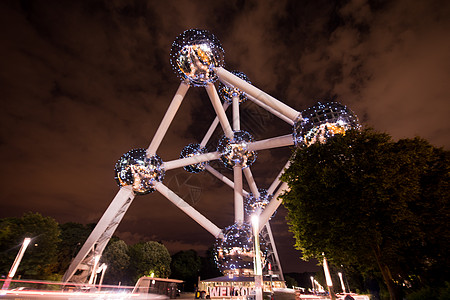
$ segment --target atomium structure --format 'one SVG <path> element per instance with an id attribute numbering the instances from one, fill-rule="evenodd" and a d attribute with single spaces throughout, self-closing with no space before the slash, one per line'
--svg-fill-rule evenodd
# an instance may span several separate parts
<path id="1" fill-rule="evenodd" d="M 294 146 L 302 148 L 317 142 L 323 143 L 335 134 L 343 134 L 346 130 L 360 127 L 357 117 L 348 109 L 339 103 L 320 103 L 301 112 L 287 105 L 252 85 L 245 74 L 237 71 L 229 72 L 224 67 L 224 51 L 218 39 L 208 31 L 192 29 L 184 32 L 174 40 L 170 54 L 170 61 L 176 74 L 181 78 L 181 82 L 148 148 L 131 150 L 121 157 L 115 167 L 115 177 L 120 189 L 64 275 L 63 281 L 90 283 L 94 280 L 101 254 L 136 195 L 141 195 L 158 192 L 189 216 L 216 238 L 215 248 L 216 260 L 221 271 L 226 274 L 252 275 L 254 255 L 259 255 L 262 261 L 270 261 L 274 271 L 283 280 L 281 267 L 270 227 L 269 221 L 281 203 L 278 196 L 289 187 L 279 180 L 284 170 L 289 167 L 289 157 L 285 158 L 287 162 L 268 188 L 259 188 L 250 168 L 257 159 L 257 152 L 273 148 Z M 230 220 L 230 225 L 223 230 L 168 188 L 164 183 L 165 171 L 181 168 L 191 173 L 208 172 L 222 181 L 233 189 L 234 220 Z M 194 141 L 180 150 L 181 156 L 177 159 L 165 161 L 158 149 L 184 98 L 190 87 L 200 87 L 205 89 L 216 114 L 209 129 L 200 142 Z M 255 140 L 249 132 L 241 130 L 240 105 L 247 99 L 292 126 L 292 132 L 262 140 Z M 255 229 L 260 235 L 260 253 L 255 254 L 252 247 L 252 233 L 249 218 L 250 214 L 259 215 L 259 228 Z M 219 123 L 224 135 L 215 146 L 216 151 L 208 152 L 206 146 Z M 212 167 L 209 162 L 214 160 L 221 161 L 233 173 L 232 180 Z M 228 119 L 226 111 L 231 105 L 232 122 Z M 244 177 L 250 191 L 245 191 L 243 181 Z M 219 92 L 215 85 L 218 80 Z"/>

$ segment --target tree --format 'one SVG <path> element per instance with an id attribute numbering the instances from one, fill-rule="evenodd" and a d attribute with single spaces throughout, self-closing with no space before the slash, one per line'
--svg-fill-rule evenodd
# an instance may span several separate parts
<path id="1" fill-rule="evenodd" d="M 305 260 L 314 257 L 320 260 L 321 253 L 325 252 L 328 259 L 338 265 L 355 265 L 360 271 L 369 273 L 378 270 L 381 274 L 392 299 L 399 299 L 400 284 L 423 284 L 426 275 L 434 274 L 437 270 L 445 272 L 448 280 L 448 271 L 443 268 L 442 264 L 448 266 L 448 242 L 450 236 L 447 224 L 450 215 L 449 208 L 449 152 L 432 146 L 424 140 L 418 138 L 400 140 L 394 143 L 389 135 L 368 130 L 360 131 L 348 131 L 345 136 L 337 135 L 324 144 L 314 144 L 295 153 L 291 166 L 284 174 L 282 180 L 287 181 L 291 190 L 282 196 L 284 204 L 288 210 L 288 222 L 296 240 L 296 248 L 302 250 Z"/>
<path id="2" fill-rule="evenodd" d="M 111 239 L 103 254 L 102 258 L 102 262 L 106 263 L 107 266 L 107 270 L 104 281 L 106 283 L 112 284 L 116 284 L 120 282 L 127 284 L 131 284 L 134 282 L 129 282 L 129 277 L 130 257 L 128 253 L 128 246 L 123 240 L 115 239 Z"/>
<path id="3" fill-rule="evenodd" d="M 181 251 L 176 253 L 172 256 L 171 269 L 171 277 L 176 279 L 180 279 L 186 282 L 184 287 L 186 291 L 194 291 L 194 287 L 195 287 L 201 266 L 201 260 L 196 251 L 192 250 L 188 250 L 186 251 Z"/>
<path id="4" fill-rule="evenodd" d="M 288 288 L 292 288 L 298 286 L 298 284 L 296 280 L 292 277 L 288 275 L 284 275 L 284 280 L 285 278 L 286 285 Z"/>
<path id="5" fill-rule="evenodd" d="M 38 213 L 26 213 L 20 218 L 5 218 L 0 221 L 0 250 L 2 254 L 0 264 L 1 274 L 7 274 L 23 242 L 24 238 L 31 238 L 31 242 L 26 251 L 17 272 L 22 278 L 43 279 L 59 279 L 54 276 L 57 266 L 57 245 L 60 240 L 59 238 L 60 232 L 57 221 L 50 217 L 44 217 Z"/>
<path id="6" fill-rule="evenodd" d="M 170 268 L 171 258 L 169 253 L 166 247 L 158 242 L 152 241 L 146 242 L 141 242 L 131 246 L 129 250 L 131 263 L 131 268 L 134 275 L 134 279 L 137 280 L 143 276 L 151 276 L 153 273 L 155 277 L 167 278 L 170 274 Z"/>
<path id="7" fill-rule="evenodd" d="M 70 264 L 73 259 L 77 254 L 87 239 L 89 235 L 95 226 L 95 224 L 84 225 L 79 223 L 71 222 L 60 224 L 59 226 L 61 233 L 61 239 L 58 245 L 58 266 L 57 270 L 61 275 L 67 270 Z"/>
<path id="8" fill-rule="evenodd" d="M 201 278 L 206 279 L 214 278 L 216 277 L 223 276 L 223 275 L 220 271 L 215 260 L 214 256 L 215 250 L 214 252 L 214 247 L 210 247 L 206 252 L 206 256 L 200 258 L 201 260 L 201 265 L 200 274 Z"/>

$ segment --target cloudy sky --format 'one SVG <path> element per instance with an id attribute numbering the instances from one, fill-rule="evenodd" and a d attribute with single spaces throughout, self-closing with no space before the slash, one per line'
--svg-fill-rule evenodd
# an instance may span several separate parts
<path id="1" fill-rule="evenodd" d="M 113 171 L 115 163 L 121 155 L 134 148 L 147 148 L 180 82 L 169 64 L 170 46 L 177 35 L 190 28 L 206 29 L 215 34 L 225 48 L 225 69 L 245 72 L 254 85 L 300 111 L 321 100 L 335 100 L 348 106 L 358 115 L 363 124 L 392 135 L 394 139 L 421 136 L 438 147 L 450 147 L 450 1 L 420 0 L 264 1 L 123 1 L 119 0 L 65 1 L 0 1 L 0 152 L 1 162 L 0 217 L 20 216 L 27 211 L 39 212 L 60 222 L 97 222 L 118 190 Z M 192 248 L 202 252 L 214 243 L 213 237 L 158 193 L 136 197 L 116 233 L 131 244 L 141 240 L 160 240 L 173 252 Z M 233 223 L 232 190 L 207 173 L 191 175 L 180 168 L 167 173 L 163 182 L 221 228 Z M 165 161 L 176 159 L 186 144 L 200 142 L 214 117 L 213 110 L 203 88 L 191 88 L 157 153 Z M 257 139 L 291 133 L 291 127 L 250 103 L 242 104 L 243 126 Z M 313 265 L 300 262 L 300 253 L 292 249 L 293 240 L 284 219 L 285 211 L 281 208 L 272 223 L 284 270 L 288 272 L 314 269 Z M 259 187 L 267 188 L 288 158 L 291 149 L 280 149 L 258 153 L 258 158 L 252 170 Z M 214 138 L 208 148 L 215 147 Z"/>

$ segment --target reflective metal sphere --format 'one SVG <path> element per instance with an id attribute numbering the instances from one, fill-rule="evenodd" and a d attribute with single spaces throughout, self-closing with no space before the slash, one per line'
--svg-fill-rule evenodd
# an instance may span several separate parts
<path id="1" fill-rule="evenodd" d="M 170 56 L 170 61 L 173 68 L 178 75 L 183 79 L 188 79 L 193 86 L 203 86 L 207 83 L 217 81 L 217 75 L 214 71 L 214 67 L 220 67 L 224 65 L 224 51 L 220 42 L 215 36 L 206 30 L 191 29 L 185 31 L 175 39 L 172 45 Z"/>
<path id="2" fill-rule="evenodd" d="M 217 239 L 214 246 L 215 258 L 218 267 L 221 272 L 225 274 L 230 273 L 249 274 L 247 275 L 253 274 L 253 258 L 254 260 L 253 246 L 254 238 L 253 240 L 252 229 L 249 224 L 244 223 L 240 225 L 236 224 L 226 227 L 224 230 L 223 239 Z M 260 250 L 261 260 L 264 265 L 267 254 L 267 244 L 260 234 Z"/>
<path id="3" fill-rule="evenodd" d="M 156 155 L 149 158 L 147 157 L 145 149 L 134 149 L 124 154 L 118 161 L 115 166 L 115 179 L 120 186 L 126 186 L 131 185 L 134 192 L 141 195 L 150 193 L 154 191 L 153 184 L 155 181 L 160 182 L 163 180 L 165 173 L 162 163 L 163 163 L 160 157 Z"/>
<path id="4" fill-rule="evenodd" d="M 234 132 L 233 139 L 229 139 L 225 136 L 220 140 L 217 149 L 221 154 L 221 159 L 224 164 L 228 168 L 232 169 L 236 164 L 244 168 L 248 167 L 252 165 L 256 159 L 256 151 L 248 151 L 247 148 L 248 143 L 253 142 L 253 138 L 247 131 L 239 130 Z"/>
<path id="5" fill-rule="evenodd" d="M 185 146 L 182 151 L 180 157 L 181 158 L 185 158 L 206 153 L 206 148 L 200 146 L 200 144 L 190 144 L 186 146 Z M 192 173 L 196 173 L 204 171 L 206 166 L 209 163 L 206 161 L 204 162 L 200 162 L 196 164 L 189 165 L 184 167 L 185 170 Z"/>
<path id="6" fill-rule="evenodd" d="M 268 191 L 265 189 L 257 189 L 260 194 L 260 196 L 258 197 L 254 197 L 256 196 L 252 193 L 248 193 L 248 194 L 244 199 L 244 207 L 245 213 L 249 216 L 255 213 L 256 212 L 259 214 L 269 203 L 273 196 L 272 194 L 268 194 Z M 275 214 L 275 212 L 272 216 L 272 218 Z"/>
<path id="7" fill-rule="evenodd" d="M 353 128 L 358 129 L 361 127 L 357 116 L 349 109 L 345 106 L 339 103 L 333 102 L 322 103 L 318 102 L 317 104 L 301 112 L 301 116 L 294 124 L 294 130 L 293 134 L 295 145 L 300 147 L 305 146 L 309 146 L 315 142 L 324 143 L 330 137 L 336 134 L 343 134 L 348 130 Z"/>
<path id="8" fill-rule="evenodd" d="M 235 87 L 229 86 L 226 85 L 221 82 L 219 82 L 219 88 L 218 90 L 219 94 L 224 102 L 226 102 L 230 104 L 232 103 L 232 97 L 234 96 L 238 96 L 239 98 L 239 103 L 244 103 L 247 99 L 247 98 L 246 94 L 242 91 Z M 251 83 L 248 78 L 245 74 L 239 71 L 231 71 L 231 73 L 249 83 Z"/>

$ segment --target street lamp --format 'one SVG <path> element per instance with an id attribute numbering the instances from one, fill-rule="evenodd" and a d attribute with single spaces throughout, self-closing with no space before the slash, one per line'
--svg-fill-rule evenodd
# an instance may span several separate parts
<path id="1" fill-rule="evenodd" d="M 21 261 L 25 251 L 29 244 L 31 240 L 30 238 L 25 238 L 12 266 L 10 270 L 2 288 L 2 290 L 6 290 L 9 286 L 11 281 L 15 274 Z"/>
<path id="2" fill-rule="evenodd" d="M 327 261 L 324 255 L 324 253 L 322 253 L 323 257 L 323 265 L 326 281 L 328 288 L 330 299 L 335 299 L 335 297 L 333 289 L 333 285 L 331 277 L 329 270 Z"/>
<path id="3" fill-rule="evenodd" d="M 97 269 L 97 266 L 101 256 L 100 255 L 96 255 L 94 258 L 94 263 L 92 267 L 91 275 L 88 283 L 91 284 L 94 282 L 94 284 L 95 284 L 94 280 Z"/>
<path id="4" fill-rule="evenodd" d="M 338 272 L 338 275 L 340 279 L 341 287 L 343 291 L 344 295 L 346 293 L 346 289 L 344 284 L 343 277 L 341 272 Z"/>
<path id="5" fill-rule="evenodd" d="M 312 285 L 312 290 L 313 294 L 315 294 L 315 290 L 314 277 L 312 276 L 310 277 Z"/>
<path id="6" fill-rule="evenodd" d="M 253 230 L 254 240 L 254 272 L 255 288 L 255 292 L 256 300 L 262 300 L 263 296 L 262 289 L 262 272 L 260 252 L 259 241 L 259 215 L 254 214 L 251 218 Z"/>
<path id="7" fill-rule="evenodd" d="M 98 268 L 97 273 L 97 274 L 101 272 L 101 274 L 98 290 L 99 292 L 101 289 L 102 284 L 103 282 L 104 277 L 107 267 L 108 266 L 104 263 Z M 96 281 L 95 279 L 94 282 Z"/>

